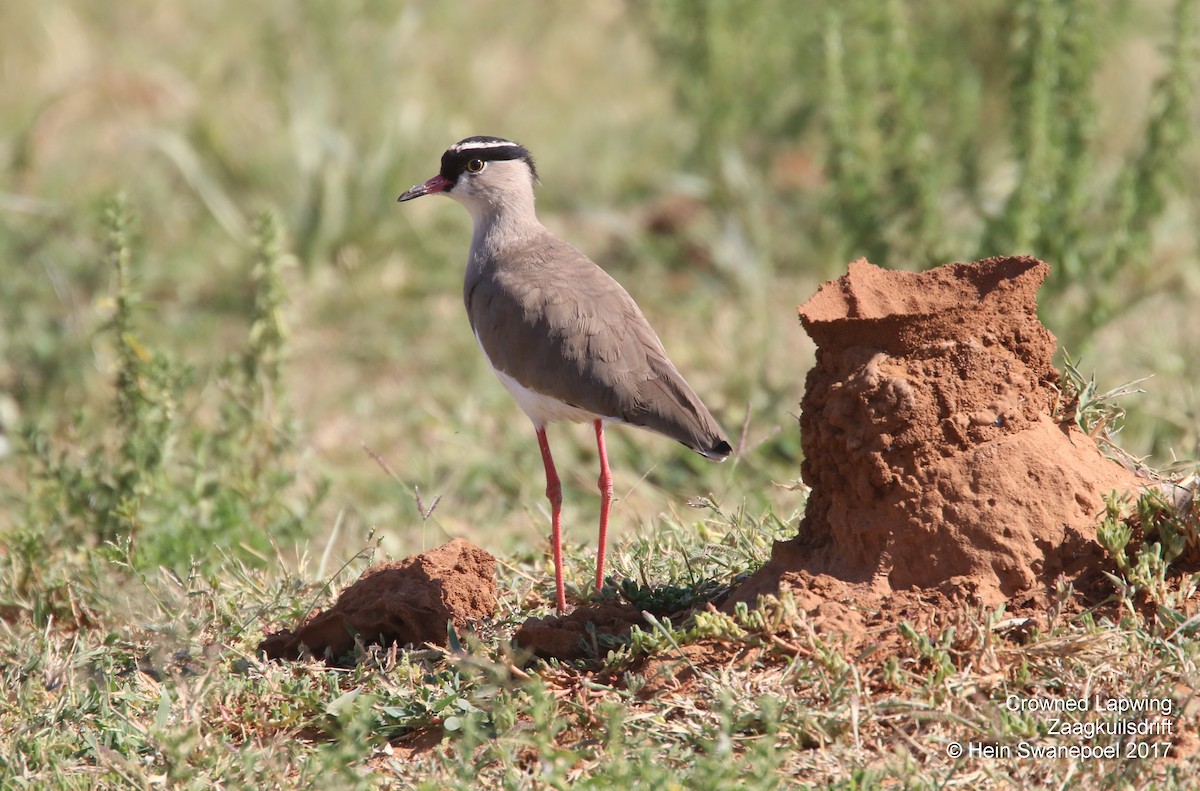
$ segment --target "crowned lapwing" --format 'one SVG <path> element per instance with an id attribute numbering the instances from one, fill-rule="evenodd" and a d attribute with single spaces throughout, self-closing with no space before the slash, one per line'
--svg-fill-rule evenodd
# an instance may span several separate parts
<path id="1" fill-rule="evenodd" d="M 478 136 L 462 140 L 443 152 L 439 174 L 401 194 L 399 202 L 441 192 L 467 207 L 474 225 L 464 284 L 464 302 L 474 334 L 496 375 L 533 422 L 543 460 L 552 515 L 552 539 L 557 609 L 565 611 L 561 540 L 561 489 L 546 435 L 546 425 L 556 421 L 590 422 L 594 427 L 600 462 L 600 530 L 596 577 L 597 590 L 603 583 L 606 537 L 613 486 L 605 447 L 604 424 L 623 423 L 647 429 L 678 441 L 709 459 L 723 461 L 733 450 L 713 417 L 669 360 L 660 340 L 627 291 L 579 250 L 552 234 L 539 222 L 534 209 L 535 162 L 529 151 L 518 143 L 496 137 Z"/>

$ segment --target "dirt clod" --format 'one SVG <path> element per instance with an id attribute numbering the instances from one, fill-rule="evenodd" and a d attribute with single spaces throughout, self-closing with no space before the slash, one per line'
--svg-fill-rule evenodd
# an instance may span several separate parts
<path id="1" fill-rule="evenodd" d="M 447 644 L 447 621 L 461 629 L 478 620 L 493 615 L 497 604 L 497 588 L 495 578 L 495 557 L 462 539 L 455 539 L 432 550 L 408 558 L 371 567 L 351 586 L 343 591 L 332 608 L 314 615 L 295 631 L 285 631 L 268 636 L 258 647 L 270 659 L 297 659 L 304 648 L 314 656 L 335 660 L 351 651 L 357 634 L 365 644 Z"/>
<path id="2" fill-rule="evenodd" d="M 1107 566 L 1094 532 L 1108 492 L 1133 490 L 1139 485 L 1133 473 L 1103 455 L 1094 442 L 1061 414 L 1057 372 L 1052 364 L 1056 340 L 1036 317 L 1036 295 L 1049 267 L 1034 258 L 1016 257 L 942 266 L 923 273 L 882 270 L 861 259 L 851 264 L 847 275 L 824 286 L 798 310 L 802 324 L 818 345 L 816 366 L 809 372 L 801 410 L 802 478 L 813 489 L 796 538 L 776 544 L 770 562 L 735 593 L 726 607 L 786 588 L 809 600 L 822 589 L 840 591 L 838 601 L 814 602 L 840 630 L 854 630 L 859 609 L 876 610 L 904 591 L 934 590 L 948 598 L 991 606 L 1050 591 L 1058 574 L 1077 579 Z"/>
<path id="3" fill-rule="evenodd" d="M 600 603 L 579 608 L 566 615 L 528 619 L 513 636 L 515 645 L 533 652 L 538 657 L 570 660 L 582 658 L 596 652 L 597 646 L 588 644 L 594 635 L 596 639 L 606 636 L 628 637 L 633 625 L 645 625 L 645 621 L 638 610 L 631 605 L 621 605 Z"/>

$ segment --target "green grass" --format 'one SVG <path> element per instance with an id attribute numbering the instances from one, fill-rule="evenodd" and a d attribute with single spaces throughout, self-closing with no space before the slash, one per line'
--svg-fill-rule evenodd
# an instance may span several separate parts
<path id="1" fill-rule="evenodd" d="M 327 596 L 307 562 L 293 574 L 267 573 L 230 560 L 212 573 L 131 575 L 125 595 L 83 629 L 3 630 L 7 724 L 1 737 L 6 785 L 69 787 L 171 785 L 374 787 L 386 783 L 432 788 L 533 787 L 783 787 L 789 778 L 871 788 L 893 784 L 968 787 L 984 781 L 1057 784 L 1072 775 L 1086 787 L 1141 786 L 1152 780 L 1184 788 L 1195 766 L 1186 759 L 1097 762 L 948 759 L 950 742 L 1070 744 L 1080 740 L 1052 738 L 1047 716 L 1011 710 L 1007 699 L 1171 696 L 1178 726 L 1194 716 L 1195 624 L 1164 631 L 1130 613 L 1119 618 L 1067 615 L 1053 606 L 1023 632 L 1004 622 L 1002 610 L 946 612 L 938 627 L 907 626 L 889 656 L 844 654 L 835 635 L 813 633 L 808 616 L 784 600 L 778 607 L 704 619 L 661 635 L 650 629 L 606 657 L 598 674 L 553 663 L 530 675 L 516 669 L 503 635 L 507 624 L 520 620 L 531 575 L 548 595 L 543 564 L 518 563 L 502 571 L 499 619 L 456 652 L 367 650 L 350 670 L 330 670 L 321 663 L 264 664 L 253 654 L 263 623 L 289 622 Z M 727 576 L 723 556 L 740 568 L 763 550 L 761 528 L 726 516 L 708 524 L 707 536 L 674 524 L 623 547 L 629 558 L 669 558 L 644 570 L 657 578 L 688 585 L 689 574 Z M 715 650 L 720 662 L 695 664 L 681 645 Z M 367 562 L 366 556 L 331 581 L 340 585 Z M 1094 722 L 1096 715 L 1067 714 L 1069 722 Z"/>
<path id="2" fill-rule="evenodd" d="M 640 632 L 595 666 L 523 665 L 507 652 L 506 634 L 549 602 L 545 485 L 531 427 L 480 359 L 459 296 L 470 221 L 447 200 L 395 206 L 398 192 L 431 174 L 445 145 L 477 132 L 520 138 L 539 157 L 542 219 L 606 266 L 638 299 L 672 356 L 742 449 L 736 461 L 714 466 L 644 432 L 609 432 L 616 493 L 611 567 L 627 598 L 664 611 L 723 589 L 767 558 L 771 538 L 792 533 L 804 504 L 795 416 L 812 353 L 793 308 L 859 254 L 891 268 L 1029 252 L 1051 262 L 1042 315 L 1070 352 L 1063 407 L 1102 437 L 1123 417 L 1120 445 L 1155 468 L 1200 456 L 1196 323 L 1200 150 L 1195 142 L 1198 8 L 1194 0 L 1129 5 L 1070 0 L 936 4 L 746 2 L 593 4 L 314 3 L 98 4 L 50 0 L 0 7 L 0 475 L 0 786 L 503 787 L 783 787 L 794 780 L 847 787 L 1078 783 L 1098 787 L 1187 784 L 1197 758 L 1114 762 L 950 761 L 951 740 L 1002 741 L 1035 735 L 1047 720 L 1005 711 L 1006 696 L 1167 693 L 1194 708 L 1196 648 L 1189 582 L 1170 569 L 1176 533 L 1148 543 L 1116 531 L 1132 504 L 1116 505 L 1107 526 L 1117 599 L 1096 613 L 1052 609 L 1018 639 L 997 613 L 959 612 L 938 625 L 911 624 L 890 656 L 848 655 L 791 609 L 697 618 Z M 260 663 L 253 650 L 264 633 L 327 603 L 371 561 L 428 549 L 459 535 L 500 557 L 502 612 L 460 653 L 367 651 L 353 670 Z M 583 596 L 594 561 L 596 456 L 587 427 L 553 426 L 550 435 L 565 485 L 569 585 Z M 689 667 L 688 645 L 720 643 L 728 662 Z M 682 667 L 699 675 L 682 687 L 646 697 L 642 690 Z M 1103 385 L 1146 378 L 1143 394 L 1115 405 Z"/>

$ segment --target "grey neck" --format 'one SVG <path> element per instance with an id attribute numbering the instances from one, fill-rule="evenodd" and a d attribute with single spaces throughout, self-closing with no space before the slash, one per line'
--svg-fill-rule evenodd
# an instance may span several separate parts
<path id="1" fill-rule="evenodd" d="M 471 244 L 471 259 L 476 260 L 480 257 L 490 258 L 511 247 L 516 243 L 545 232 L 534 210 L 532 195 L 526 200 L 512 201 L 502 208 L 491 206 L 470 206 L 474 226 Z"/>

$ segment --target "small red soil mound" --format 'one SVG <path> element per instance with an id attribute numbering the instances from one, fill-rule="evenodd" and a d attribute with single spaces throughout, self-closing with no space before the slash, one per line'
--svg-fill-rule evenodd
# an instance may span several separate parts
<path id="1" fill-rule="evenodd" d="M 302 646 L 312 655 L 334 660 L 350 652 L 357 634 L 368 644 L 447 644 L 447 620 L 461 629 L 473 622 L 493 615 L 497 606 L 496 563 L 492 555 L 462 539 L 455 539 L 430 551 L 401 560 L 372 566 L 351 586 L 343 591 L 332 608 L 314 615 L 294 632 L 286 631 L 270 635 L 258 647 L 269 659 L 296 659 L 302 654 Z"/>
<path id="2" fill-rule="evenodd" d="M 922 273 L 882 270 L 861 259 L 851 264 L 847 275 L 824 286 L 799 309 L 801 322 L 818 346 L 816 366 L 808 374 L 800 421 L 804 459 L 800 473 L 812 491 L 796 538 L 775 545 L 770 562 L 733 594 L 726 607 L 786 588 L 817 610 L 827 609 L 830 628 L 853 631 L 861 610 L 874 611 L 908 591 L 934 589 L 949 598 L 992 606 L 1048 591 L 1059 573 L 1075 579 L 1109 566 L 1094 534 L 1107 492 L 1138 489 L 1137 476 L 1106 457 L 1072 420 L 1059 417 L 1058 373 L 1051 364 L 1056 341 L 1036 316 L 1036 293 L 1049 267 L 1034 258 L 1017 257 L 947 265 Z M 839 592 L 835 601 L 820 596 L 821 590 Z"/>
<path id="3" fill-rule="evenodd" d="M 519 647 L 524 648 L 543 658 L 557 658 L 567 660 L 579 659 L 596 653 L 596 647 L 589 645 L 589 638 L 605 636 L 628 637 L 634 625 L 644 626 L 645 622 L 640 612 L 631 605 L 600 603 L 578 608 L 567 615 L 528 619 L 513 636 L 513 642 Z"/>

